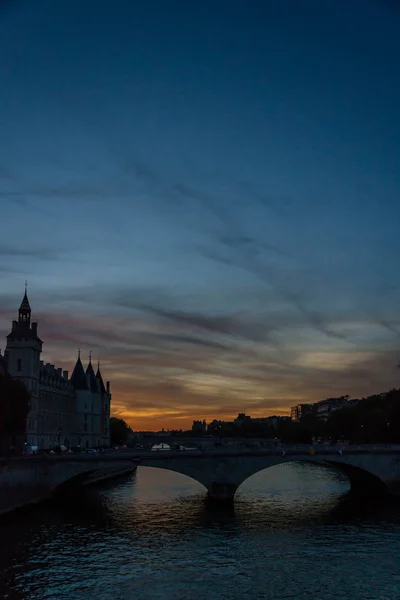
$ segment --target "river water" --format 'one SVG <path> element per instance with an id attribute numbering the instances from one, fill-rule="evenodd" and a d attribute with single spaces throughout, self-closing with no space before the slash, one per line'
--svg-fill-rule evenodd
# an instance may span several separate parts
<path id="1" fill-rule="evenodd" d="M 85 489 L 79 497 L 66 499 L 56 504 L 44 505 L 0 521 L 0 598 L 15 600 L 171 600 L 258 599 L 281 600 L 400 600 L 400 503 L 370 506 L 348 497 L 348 482 L 332 471 L 305 464 L 286 464 L 271 468 L 252 477 L 239 488 L 233 509 L 217 509 L 207 505 L 201 485 L 181 475 L 161 470 L 140 467 L 133 476 L 96 489 Z"/>

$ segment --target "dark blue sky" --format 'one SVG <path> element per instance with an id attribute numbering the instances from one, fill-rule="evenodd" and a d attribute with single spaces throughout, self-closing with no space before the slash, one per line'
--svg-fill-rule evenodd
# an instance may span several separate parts
<path id="1" fill-rule="evenodd" d="M 398 275 L 400 203 L 400 13 L 395 3 L 370 0 L 177 1 L 3 0 L 0 11 L 0 200 L 2 211 L 0 250 L 2 330 L 5 334 L 28 277 L 31 302 L 44 340 L 44 358 L 71 369 L 78 346 L 99 351 L 115 389 L 115 410 L 139 426 L 187 424 L 193 416 L 227 416 L 241 409 L 257 415 L 284 411 L 292 402 L 345 393 L 357 396 L 399 385 L 400 296 Z"/>

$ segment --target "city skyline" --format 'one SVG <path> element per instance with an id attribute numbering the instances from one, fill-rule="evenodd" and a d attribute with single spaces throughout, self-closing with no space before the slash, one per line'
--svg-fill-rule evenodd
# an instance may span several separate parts
<path id="1" fill-rule="evenodd" d="M 399 12 L 390 2 L 351 0 L 347 3 L 306 1 L 301 11 L 295 1 L 173 2 L 92 2 L 36 0 L 34 6 L 23 0 L 0 6 L 0 80 L 7 92 L 0 97 L 0 204 L 3 210 L 0 249 L 0 331 L 3 341 L 22 299 L 26 277 L 32 314 L 45 345 L 44 361 L 72 371 L 80 347 L 83 360 L 99 357 L 113 385 L 112 413 L 136 429 L 189 428 L 194 419 L 231 418 L 244 411 L 255 417 L 289 413 L 291 405 L 347 394 L 356 398 L 400 386 L 400 287 L 397 272 L 400 177 L 400 84 L 397 65 Z"/>

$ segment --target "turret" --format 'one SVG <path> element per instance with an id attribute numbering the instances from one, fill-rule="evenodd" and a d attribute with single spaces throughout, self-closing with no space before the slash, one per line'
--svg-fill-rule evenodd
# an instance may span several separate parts
<path id="1" fill-rule="evenodd" d="M 91 361 L 91 357 L 90 355 L 88 366 L 86 370 L 86 374 L 88 381 L 89 386 L 93 394 L 94 393 L 100 393 L 100 389 L 98 381 L 94 372 L 94 370 Z"/>
<path id="2" fill-rule="evenodd" d="M 7 337 L 7 344 L 5 354 L 7 361 L 7 368 L 10 375 L 14 378 L 21 380 L 31 395 L 31 408 L 28 418 L 26 436 L 28 442 L 34 445 L 38 445 L 37 434 L 37 417 L 39 392 L 40 364 L 40 354 L 42 350 L 42 342 L 38 335 L 36 322 L 31 323 L 31 309 L 27 294 L 27 286 L 25 283 L 25 292 L 20 306 L 18 312 L 18 321 L 13 320 L 11 331 Z"/>

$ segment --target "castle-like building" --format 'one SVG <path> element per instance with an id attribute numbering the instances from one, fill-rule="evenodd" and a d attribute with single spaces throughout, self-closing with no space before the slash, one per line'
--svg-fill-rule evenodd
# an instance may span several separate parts
<path id="1" fill-rule="evenodd" d="M 68 372 L 40 360 L 43 342 L 39 337 L 37 323 L 31 321 L 31 310 L 26 290 L 18 312 L 18 321 L 13 321 L 11 331 L 7 337 L 6 351 L 0 361 L 11 377 L 23 381 L 31 396 L 31 406 L 26 425 L 26 442 L 41 449 L 50 449 L 60 445 L 85 448 L 108 447 L 110 443 L 110 409 L 111 397 L 109 380 L 104 386 L 99 363 L 95 374 L 90 357 L 86 372 L 78 352 L 78 358 L 70 378 Z"/>

